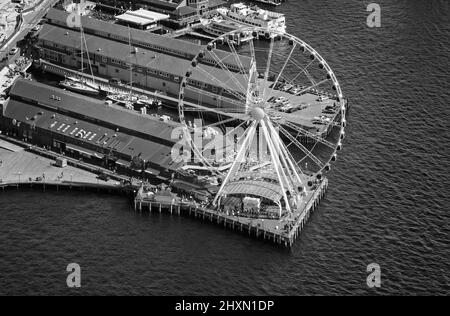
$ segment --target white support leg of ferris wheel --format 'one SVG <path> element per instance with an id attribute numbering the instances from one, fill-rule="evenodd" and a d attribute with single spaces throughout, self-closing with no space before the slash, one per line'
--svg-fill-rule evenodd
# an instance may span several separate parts
<path id="1" fill-rule="evenodd" d="M 263 131 L 266 137 L 272 159 L 272 163 L 275 169 L 280 185 L 282 192 L 283 197 L 285 201 L 286 207 L 286 208 L 290 213 L 291 211 L 289 201 L 287 197 L 284 185 L 284 181 L 281 175 L 281 173 L 279 169 L 279 161 L 277 164 L 277 154 L 274 148 L 270 138 L 270 134 L 269 134 L 265 124 L 264 121 L 260 121 L 261 125 L 263 129 Z M 281 209 L 280 211 L 280 218 L 281 216 Z"/>
<path id="2" fill-rule="evenodd" d="M 275 40 L 273 36 L 271 39 L 270 46 L 269 50 L 267 63 L 265 72 L 264 77 L 264 86 L 262 94 L 263 99 L 266 100 L 266 91 L 268 83 L 268 79 L 270 74 L 270 70 L 272 59 L 274 48 L 274 42 Z"/>
<path id="3" fill-rule="evenodd" d="M 289 166 L 287 163 L 283 153 L 281 153 L 279 140 L 274 137 L 276 136 L 273 132 L 270 127 L 270 122 L 266 119 L 265 123 L 266 127 L 270 134 L 270 138 L 271 144 L 275 151 L 276 155 L 276 160 L 278 164 L 280 172 L 284 180 L 288 190 L 292 195 L 296 195 L 295 185 L 295 181 L 292 180 Z"/>
<path id="4" fill-rule="evenodd" d="M 271 130 L 273 134 L 277 139 L 280 145 L 280 149 L 284 155 L 288 164 L 289 164 L 292 171 L 299 184 L 302 184 L 303 188 L 304 186 L 303 182 L 300 177 L 293 161 L 287 149 L 281 139 L 278 132 L 277 131 L 273 125 L 269 121 L 268 125 Z"/>
<path id="5" fill-rule="evenodd" d="M 281 173 L 284 178 L 289 191 L 292 195 L 296 195 L 297 191 L 295 188 L 295 181 L 292 177 L 292 174 L 290 170 L 290 165 L 286 162 L 287 158 L 281 150 L 280 148 L 283 143 L 280 143 L 281 139 L 276 138 L 276 134 L 274 134 L 269 120 L 268 119 L 265 123 L 268 130 L 271 135 L 271 139 L 272 145 L 275 150 L 277 154 L 276 158 L 279 163 Z"/>
<path id="6" fill-rule="evenodd" d="M 254 121 L 250 128 L 250 129 L 242 145 L 242 146 L 238 152 L 237 156 L 223 182 L 214 200 L 213 201 L 213 205 L 217 205 L 217 202 L 220 196 L 222 196 L 224 189 L 226 185 L 229 181 L 231 177 L 235 174 L 236 171 L 238 166 L 240 166 L 242 160 L 247 151 L 248 147 L 249 143 L 250 144 L 254 137 L 257 125 L 257 121 Z"/>

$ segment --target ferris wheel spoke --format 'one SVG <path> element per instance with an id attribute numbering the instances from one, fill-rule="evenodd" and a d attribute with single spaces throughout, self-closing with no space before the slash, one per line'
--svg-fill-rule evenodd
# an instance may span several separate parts
<path id="1" fill-rule="evenodd" d="M 271 37 L 270 46 L 268 56 L 265 73 L 264 74 L 264 84 L 263 92 L 262 94 L 264 100 L 265 98 L 266 90 L 268 82 L 269 74 L 272 61 L 272 58 L 274 49 L 274 45 L 275 37 Z"/>
<path id="2" fill-rule="evenodd" d="M 246 101 L 245 97 L 238 92 L 236 92 L 236 90 L 229 87 L 226 83 L 221 81 L 217 78 L 205 70 L 200 66 L 200 67 L 196 68 L 198 69 L 204 73 L 209 79 L 217 83 L 219 87 L 221 87 L 226 91 L 232 95 L 236 97 L 237 100 L 240 100 L 244 102 Z"/>
<path id="3" fill-rule="evenodd" d="M 215 98 L 218 100 L 236 105 L 235 113 L 236 112 L 245 111 L 245 105 L 243 102 L 239 102 L 239 100 L 234 100 L 230 98 L 227 98 L 222 95 L 220 95 L 197 88 L 192 86 L 188 86 L 187 89 L 197 93 L 200 95 L 206 95 L 210 97 Z"/>
<path id="4" fill-rule="evenodd" d="M 247 73 L 242 63 L 241 58 L 240 58 L 232 41 L 227 41 L 227 43 L 232 53 L 237 64 L 240 69 L 240 71 L 246 80 L 247 82 L 249 79 Z"/>
<path id="5" fill-rule="evenodd" d="M 185 125 L 184 132 L 185 136 L 187 143 L 188 143 L 191 150 L 194 154 L 195 158 L 200 160 L 212 174 L 220 174 L 202 154 L 202 153 L 198 148 L 191 136 L 188 128 Z"/>
<path id="6" fill-rule="evenodd" d="M 236 158 L 232 164 L 232 165 L 224 180 L 223 181 L 221 186 L 213 202 L 214 205 L 216 205 L 219 198 L 223 193 L 225 187 L 238 169 L 241 163 L 241 162 L 247 151 L 247 146 L 252 140 L 255 133 L 256 128 L 257 124 L 255 120 L 248 130 L 248 132 L 244 140 L 242 145 L 237 154 Z"/>
<path id="7" fill-rule="evenodd" d="M 284 154 L 289 165 L 292 170 L 292 171 L 299 183 L 303 183 L 298 173 L 298 170 L 301 174 L 305 175 L 304 174 L 302 170 L 299 165 L 294 165 L 295 160 L 290 152 L 287 147 L 281 139 L 281 138 L 278 131 L 276 131 L 275 127 L 269 121 L 268 124 L 271 130 L 277 141 L 280 145 L 280 149 L 283 154 Z"/>
<path id="8" fill-rule="evenodd" d="M 237 88 L 238 88 L 241 90 L 240 92 L 245 94 L 247 89 L 243 87 L 241 83 L 239 81 L 227 67 L 220 59 L 215 53 L 214 51 L 210 51 L 211 55 L 215 61 L 218 66 L 226 73 L 227 73 L 228 77 L 233 81 Z"/>
<path id="9" fill-rule="evenodd" d="M 236 127 L 229 131 L 224 135 L 224 139 L 228 138 L 229 136 L 235 134 L 233 135 L 237 135 L 237 133 L 236 133 L 239 129 L 243 127 L 243 125 L 247 122 L 243 122 Z M 245 133 L 244 131 L 244 134 L 240 137 L 244 137 Z M 240 140 L 239 138 L 238 142 L 238 144 Z"/>
<path id="10" fill-rule="evenodd" d="M 192 112 L 203 113 L 207 113 L 211 111 L 210 108 L 200 108 L 190 107 L 186 107 L 184 110 L 184 112 Z M 245 113 L 245 111 L 237 111 L 236 108 L 220 108 L 220 110 L 229 113 L 234 113 L 236 114 L 241 113 Z"/>
<path id="11" fill-rule="evenodd" d="M 236 142 L 237 146 L 238 145 L 244 141 L 251 130 L 252 129 L 248 128 L 238 138 Z M 228 136 L 236 132 L 241 127 L 247 122 L 245 121 L 244 121 L 236 127 L 231 130 L 224 135 L 223 140 L 226 140 Z M 202 150 L 202 153 L 209 149 L 207 148 L 206 148 Z M 226 150 L 226 145 L 224 147 Z"/>
<path id="12" fill-rule="evenodd" d="M 330 80 L 331 79 L 325 79 L 312 85 L 306 88 L 303 89 L 298 93 L 301 94 L 310 90 L 317 87 L 322 84 Z"/>
<path id="13" fill-rule="evenodd" d="M 273 85 L 273 88 L 275 88 L 277 85 L 280 79 L 281 78 L 282 78 L 284 71 L 288 64 L 291 58 L 293 53 L 294 53 L 297 43 L 294 43 L 293 47 L 290 52 L 279 73 Z M 268 99 L 270 99 L 271 96 L 269 95 Z M 273 90 L 271 91 L 275 91 L 275 89 L 271 89 Z"/>
<path id="14" fill-rule="evenodd" d="M 235 118 L 240 119 L 240 118 L 242 114 L 236 113 L 224 112 L 217 108 L 209 107 L 198 104 L 193 103 L 188 101 L 182 101 L 183 105 L 182 104 L 183 107 L 187 106 L 203 110 L 203 112 L 212 112 L 217 114 Z"/>
<path id="15" fill-rule="evenodd" d="M 310 132 L 291 122 L 286 120 L 282 123 L 290 128 L 296 132 L 303 135 L 315 140 L 316 141 L 332 149 L 336 148 L 335 144 L 332 143 L 326 140 L 322 137 L 316 134 Z"/>
<path id="16" fill-rule="evenodd" d="M 321 81 L 305 88 L 298 92 L 294 95 L 289 94 L 289 95 L 287 98 L 290 102 L 292 98 L 297 95 L 300 95 L 311 90 L 312 89 L 317 87 L 326 82 L 330 80 L 331 79 L 325 79 Z M 276 90 L 271 90 L 275 92 L 270 95 L 269 95 L 267 100 L 281 95 L 281 93 L 277 93 Z M 277 105 L 273 104 L 268 108 L 273 108 Z M 288 83 L 291 84 L 292 84 L 292 82 Z"/>
<path id="17" fill-rule="evenodd" d="M 253 64 L 254 63 L 256 62 L 256 56 L 254 44 L 254 38 L 249 41 L 250 52 Z"/>
<path id="18" fill-rule="evenodd" d="M 291 211 L 289 201 L 286 194 L 285 185 L 283 185 L 287 183 L 287 181 L 284 175 L 284 179 L 283 177 L 278 155 L 272 143 L 270 134 L 267 129 L 267 127 L 265 123 L 265 121 L 261 121 L 261 125 L 267 141 L 270 153 L 271 153 L 272 164 L 277 174 L 280 187 L 282 191 L 282 194 L 286 204 L 286 206 L 289 212 Z"/>
<path id="19" fill-rule="evenodd" d="M 241 120 L 239 121 L 244 121 L 244 124 L 249 118 L 249 116 L 247 115 L 243 115 L 240 117 L 234 117 L 230 118 L 217 122 L 210 124 L 204 126 L 204 128 L 209 128 L 218 126 L 233 122 L 234 121 Z"/>
<path id="20" fill-rule="evenodd" d="M 279 129 L 289 140 L 291 143 L 286 147 L 289 147 L 289 145 L 293 144 L 298 148 L 307 156 L 318 166 L 322 169 L 324 167 L 324 163 L 318 158 L 313 154 L 303 145 L 290 133 L 286 130 L 280 125 L 278 125 Z"/>
<path id="21" fill-rule="evenodd" d="M 296 182 L 301 184 L 302 182 L 297 172 L 297 168 L 294 167 L 294 164 L 284 150 L 283 143 L 280 138 L 279 135 L 269 120 L 266 117 L 266 125 L 271 133 L 272 141 L 276 150 L 277 150 L 279 158 L 282 164 L 282 168 L 284 165 L 286 177 L 289 181 L 288 185 L 290 186 L 292 191 L 295 192 Z"/>

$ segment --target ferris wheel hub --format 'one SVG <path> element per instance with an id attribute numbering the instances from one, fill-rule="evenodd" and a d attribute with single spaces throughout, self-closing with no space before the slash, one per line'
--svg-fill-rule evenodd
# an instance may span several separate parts
<path id="1" fill-rule="evenodd" d="M 266 114 L 263 108 L 259 107 L 255 107 L 251 109 L 250 114 L 253 119 L 257 121 L 260 121 L 264 119 L 266 115 Z"/>

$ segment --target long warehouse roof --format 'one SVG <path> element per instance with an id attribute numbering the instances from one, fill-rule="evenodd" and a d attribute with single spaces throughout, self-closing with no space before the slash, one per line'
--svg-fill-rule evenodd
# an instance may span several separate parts
<path id="1" fill-rule="evenodd" d="M 131 54 L 129 45 L 89 34 L 85 34 L 86 45 L 90 53 L 106 57 L 122 62 L 129 62 L 140 67 L 144 67 L 159 71 L 165 72 L 176 76 L 183 77 L 190 68 L 191 63 L 189 60 L 165 54 L 142 48 L 137 49 L 136 53 Z M 71 48 L 81 49 L 81 42 L 79 32 L 72 30 L 65 29 L 60 27 L 47 24 L 43 26 L 38 39 Z M 235 90 L 239 90 L 231 76 L 235 77 L 241 84 L 241 86 L 246 87 L 247 81 L 243 75 L 222 70 L 222 69 L 202 64 L 201 68 L 206 71 L 220 82 Z M 191 78 L 198 81 L 206 83 L 211 83 L 211 79 L 207 77 L 201 71 L 194 71 Z"/>
<path id="2" fill-rule="evenodd" d="M 183 163 L 175 163 L 171 158 L 171 147 L 129 135 L 125 133 L 116 131 L 65 115 L 60 114 L 56 115 L 50 111 L 44 111 L 37 106 L 14 100 L 9 100 L 3 116 L 22 122 L 50 131 L 54 134 L 64 135 L 68 141 L 69 144 L 73 144 L 77 148 L 80 144 L 82 149 L 87 152 L 91 151 L 93 146 L 101 147 L 105 149 L 110 149 L 114 151 L 130 157 L 138 155 L 143 159 L 161 167 L 171 170 L 177 170 Z M 83 131 L 82 135 L 80 131 Z"/>
<path id="3" fill-rule="evenodd" d="M 161 140 L 165 143 L 174 143 L 179 140 L 172 139 L 172 133 L 174 129 L 182 125 L 173 121 L 164 122 L 150 116 L 146 116 L 123 109 L 120 109 L 106 105 L 102 101 L 91 98 L 53 87 L 33 81 L 21 79 L 15 83 L 10 92 L 12 98 L 24 100 L 33 103 L 43 104 L 46 107 L 54 108 L 60 112 L 82 115 L 87 120 L 99 122 L 99 125 L 108 125 L 117 126 L 120 131 L 134 129 L 140 133 L 147 135 L 151 138 L 157 140 Z"/>
<path id="4" fill-rule="evenodd" d="M 121 25 L 99 20 L 86 16 L 80 16 L 80 22 L 84 29 L 85 33 L 90 34 L 93 30 L 97 35 L 108 36 L 112 39 L 119 37 L 128 40 L 130 37 L 132 42 L 147 43 L 160 48 L 160 49 L 169 53 L 175 51 L 190 60 L 196 56 L 205 47 L 191 42 L 178 39 L 128 27 Z M 47 20 L 51 23 L 73 30 L 77 29 L 76 27 L 70 28 L 67 21 L 69 14 L 67 12 L 55 9 L 50 9 L 46 16 Z M 239 66 L 236 60 L 232 54 L 223 50 L 215 49 L 214 53 L 219 59 L 237 67 Z M 250 69 L 251 58 L 246 56 L 240 55 L 242 65 L 247 69 Z M 205 57 L 208 57 L 208 51 Z M 209 56 L 210 60 L 213 57 Z"/>

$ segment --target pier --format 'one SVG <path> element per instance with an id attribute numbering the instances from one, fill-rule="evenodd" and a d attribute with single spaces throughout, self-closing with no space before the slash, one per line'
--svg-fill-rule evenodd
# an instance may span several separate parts
<path id="1" fill-rule="evenodd" d="M 28 189 L 48 191 L 70 190 L 100 192 L 124 195 L 132 198 L 135 212 L 146 212 L 169 213 L 174 215 L 189 216 L 207 222 L 213 223 L 258 239 L 268 241 L 280 246 L 292 247 L 312 214 L 323 198 L 328 186 L 328 179 L 324 178 L 313 190 L 308 192 L 301 207 L 287 217 L 281 219 L 254 218 L 232 215 L 226 212 L 222 212 L 192 200 L 185 200 L 174 194 L 170 195 L 158 194 L 151 198 L 146 195 L 140 182 L 126 184 L 121 181 L 129 178 L 111 172 L 112 179 L 106 181 L 100 180 L 95 172 L 100 168 L 66 157 L 68 161 L 68 166 L 61 168 L 55 166 L 55 159 L 61 155 L 40 148 L 30 147 L 21 147 L 27 144 L 17 140 L 13 140 L 1 134 L 0 139 L 0 193 L 12 189 Z"/>
<path id="2" fill-rule="evenodd" d="M 181 216 L 190 216 L 203 221 L 219 225 L 225 228 L 240 232 L 253 237 L 291 248 L 302 231 L 311 215 L 316 209 L 325 195 L 328 185 L 328 179 L 324 178 L 314 191 L 310 192 L 307 196 L 304 202 L 304 207 L 297 211 L 295 211 L 288 217 L 280 220 L 276 219 L 251 218 L 231 215 L 224 212 L 220 212 L 210 207 L 202 206 L 195 202 L 181 200 L 176 197 L 171 198 L 156 196 L 151 199 L 147 198 L 143 192 L 142 188 L 138 191 L 134 203 L 135 212 L 163 212 Z"/>

